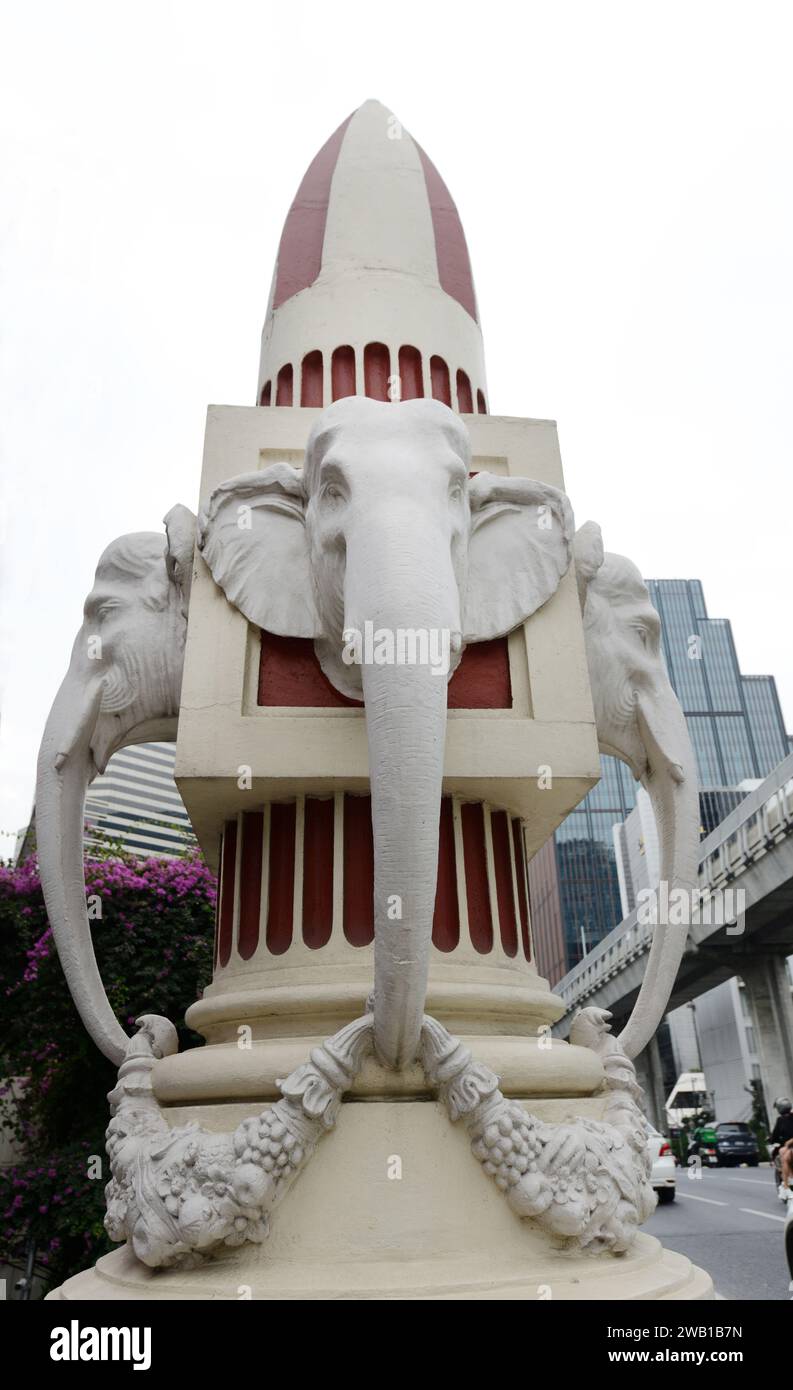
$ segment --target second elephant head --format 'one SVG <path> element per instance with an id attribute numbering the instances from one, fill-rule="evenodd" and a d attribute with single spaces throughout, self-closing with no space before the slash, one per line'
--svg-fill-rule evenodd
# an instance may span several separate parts
<path id="1" fill-rule="evenodd" d="M 213 492 L 199 517 L 198 545 L 215 580 L 231 603 L 252 623 L 279 635 L 312 638 L 325 675 L 343 695 L 363 698 L 367 720 L 374 843 L 375 1042 L 386 1065 L 402 1066 L 415 1056 L 424 1006 L 437 873 L 438 832 L 445 738 L 447 678 L 467 644 L 508 634 L 551 597 L 568 567 L 572 554 L 573 518 L 566 496 L 546 483 L 480 472 L 471 478 L 469 434 L 460 419 L 440 402 L 417 400 L 394 405 L 351 396 L 324 410 L 311 432 L 302 471 L 281 462 L 225 482 Z M 349 665 L 350 637 L 368 632 L 392 636 L 391 653 L 399 652 L 399 634 L 412 634 L 414 659 L 380 657 Z M 444 649 L 451 655 L 447 670 L 425 658 Z"/>

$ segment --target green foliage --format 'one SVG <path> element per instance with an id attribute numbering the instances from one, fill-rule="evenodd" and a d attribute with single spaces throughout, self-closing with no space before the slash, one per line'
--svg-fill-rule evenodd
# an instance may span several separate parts
<path id="1" fill-rule="evenodd" d="M 0 1173 L 0 1262 L 23 1267 L 29 1240 L 36 1241 L 37 1267 L 51 1286 L 90 1263 L 111 1246 L 103 1230 L 104 1188 L 109 1176 L 103 1136 L 110 1115 L 106 1097 L 115 1082 L 115 1071 L 89 1039 L 69 996 L 47 921 L 36 862 L 31 858 L 17 868 L 0 867 L 0 992 L 3 1026 L 0 1042 L 0 1076 L 8 1079 L 0 1090 L 0 1124 L 19 1149 L 19 1162 Z M 133 1031 L 135 1017 L 144 1012 L 162 1014 L 178 1025 L 210 979 L 216 881 L 197 855 L 173 861 L 139 859 L 103 851 L 86 862 L 86 890 L 97 960 L 110 1001 L 126 1031 Z M 181 1049 L 200 1043 L 198 1036 L 181 1027 Z"/>
<path id="2" fill-rule="evenodd" d="M 769 1131 L 767 1114 L 761 1080 L 755 1078 L 750 1081 L 749 1086 L 745 1088 L 750 1092 L 752 1099 L 752 1114 L 748 1124 L 758 1143 L 760 1161 L 768 1161 L 769 1157 L 768 1146 Z"/>

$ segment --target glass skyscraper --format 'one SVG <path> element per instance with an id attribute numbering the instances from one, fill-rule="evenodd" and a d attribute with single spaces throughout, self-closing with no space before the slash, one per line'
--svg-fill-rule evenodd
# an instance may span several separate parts
<path id="1" fill-rule="evenodd" d="M 735 804 L 734 788 L 743 781 L 764 778 L 790 750 L 773 676 L 744 676 L 740 670 L 729 620 L 708 618 L 702 585 L 699 580 L 647 580 L 650 597 L 661 618 L 663 650 L 670 679 L 683 708 L 698 763 L 703 834 L 708 833 Z M 636 784 L 627 766 L 614 758 L 602 757 L 602 779 L 535 858 L 529 870 L 534 935 L 539 968 L 553 984 L 620 921 L 622 917 L 612 830 L 634 808 Z"/>
<path id="2" fill-rule="evenodd" d="M 684 710 L 697 759 L 702 788 L 733 787 L 742 781 L 765 777 L 788 751 L 788 743 L 773 676 L 742 676 L 739 666 L 729 620 L 708 618 L 701 582 L 694 580 L 650 580 L 646 582 L 653 603 L 662 619 L 664 652 L 671 681 Z"/>

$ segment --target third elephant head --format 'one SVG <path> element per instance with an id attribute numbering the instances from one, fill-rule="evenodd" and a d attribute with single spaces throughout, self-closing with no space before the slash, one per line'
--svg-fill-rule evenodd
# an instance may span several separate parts
<path id="1" fill-rule="evenodd" d="M 698 782 L 696 764 L 684 715 L 667 674 L 661 647 L 661 623 L 640 573 L 628 558 L 604 551 L 599 526 L 589 521 L 575 535 L 575 560 L 594 710 L 600 751 L 623 759 L 650 795 L 661 847 L 661 880 L 671 889 L 682 890 L 693 905 L 697 884 L 699 827 Z M 658 922 L 639 996 L 620 1042 L 630 1057 L 636 1056 L 654 1034 L 664 1014 L 686 942 L 686 927 Z"/>
<path id="2" fill-rule="evenodd" d="M 319 662 L 331 683 L 345 695 L 363 698 L 367 721 L 375 860 L 375 1041 L 381 1060 L 393 1067 L 413 1060 L 424 1006 L 437 872 L 437 852 L 447 705 L 446 683 L 466 644 L 508 634 L 552 596 L 571 560 L 573 523 L 569 502 L 556 488 L 527 479 L 480 472 L 471 478 L 469 434 L 459 417 L 439 402 L 418 400 L 392 405 L 354 396 L 337 402 L 321 414 L 311 433 L 302 471 L 281 462 L 224 483 L 212 493 L 199 518 L 198 544 L 216 582 L 247 620 L 275 634 L 313 638 Z M 425 659 L 376 658 L 349 665 L 350 635 L 368 631 L 392 636 L 391 653 L 400 652 L 399 633 L 426 634 L 435 641 L 412 652 L 450 651 L 448 671 Z"/>

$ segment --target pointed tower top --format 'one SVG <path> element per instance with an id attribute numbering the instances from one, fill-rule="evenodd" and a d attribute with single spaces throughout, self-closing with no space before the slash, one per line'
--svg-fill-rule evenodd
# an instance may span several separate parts
<path id="1" fill-rule="evenodd" d="M 457 209 L 435 166 L 389 110 L 376 100 L 368 100 L 341 124 L 310 163 L 288 213 L 281 238 L 263 336 L 258 391 L 259 404 L 322 405 L 340 396 L 357 393 L 386 398 L 432 395 L 463 411 L 486 410 L 483 350 L 469 256 Z"/>

